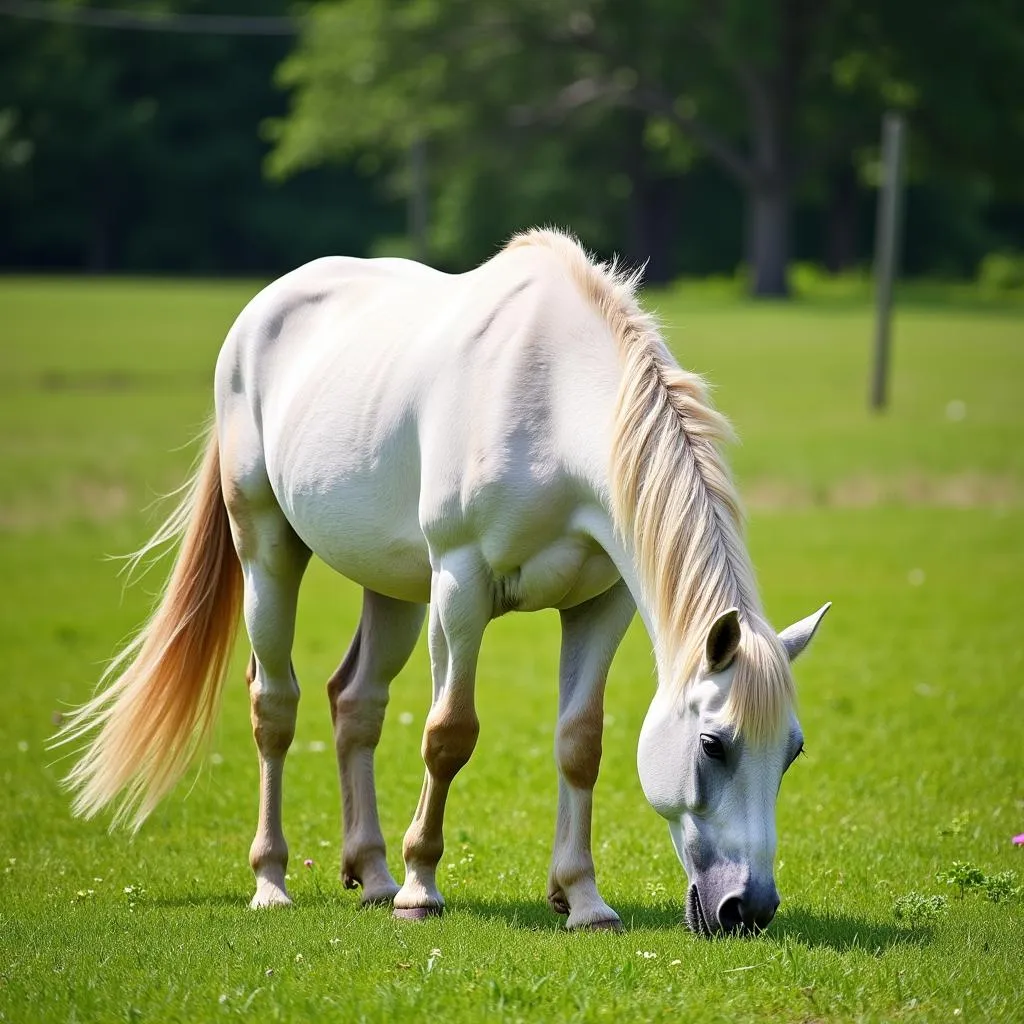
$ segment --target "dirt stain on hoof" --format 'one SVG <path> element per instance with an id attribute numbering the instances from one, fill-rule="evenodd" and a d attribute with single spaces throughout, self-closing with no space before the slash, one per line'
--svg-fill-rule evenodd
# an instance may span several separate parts
<path id="1" fill-rule="evenodd" d="M 402 908 L 395 907 L 393 911 L 393 917 L 397 919 L 416 921 L 425 920 L 432 917 L 440 917 L 443 911 L 443 907 L 424 907 Z"/>
<path id="2" fill-rule="evenodd" d="M 621 933 L 624 929 L 620 920 L 615 919 L 611 919 L 573 926 L 567 930 L 575 932 L 594 932 L 603 931 L 617 933 Z"/>

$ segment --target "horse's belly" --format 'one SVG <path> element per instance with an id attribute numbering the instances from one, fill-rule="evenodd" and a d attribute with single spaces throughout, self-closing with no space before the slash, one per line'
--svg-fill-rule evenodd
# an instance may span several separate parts
<path id="1" fill-rule="evenodd" d="M 291 524 L 305 544 L 323 561 L 340 574 L 366 588 L 393 598 L 421 603 L 429 602 L 431 573 L 427 544 L 417 523 L 415 498 L 400 501 L 398 496 L 367 481 L 348 481 L 345 485 L 332 488 L 308 490 L 293 487 L 281 496 L 282 505 Z"/>
<path id="2" fill-rule="evenodd" d="M 326 537 L 314 550 L 323 561 L 340 574 L 366 588 L 394 599 L 426 604 L 430 599 L 431 570 L 425 546 L 421 547 L 392 538 L 366 537 L 358 544 L 347 543 L 349 538 L 334 536 Z"/>

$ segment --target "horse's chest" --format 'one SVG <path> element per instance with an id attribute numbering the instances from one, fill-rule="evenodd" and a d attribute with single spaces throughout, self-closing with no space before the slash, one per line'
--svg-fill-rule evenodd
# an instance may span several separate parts
<path id="1" fill-rule="evenodd" d="M 499 615 L 511 610 L 532 611 L 548 608 L 566 608 L 575 606 L 609 589 L 619 578 L 619 573 L 610 559 L 587 539 L 578 537 L 566 537 L 550 544 L 510 571 L 497 571 L 494 576 L 494 612 Z"/>

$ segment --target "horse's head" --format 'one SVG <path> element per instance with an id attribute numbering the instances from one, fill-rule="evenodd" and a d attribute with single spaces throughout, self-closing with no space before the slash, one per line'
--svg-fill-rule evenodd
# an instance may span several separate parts
<path id="1" fill-rule="evenodd" d="M 655 810 L 668 820 L 672 841 L 689 879 L 685 918 L 692 931 L 709 936 L 721 932 L 752 932 L 767 927 L 780 903 L 773 872 L 776 845 L 775 804 L 783 774 L 802 750 L 803 735 L 792 709 L 773 736 L 754 742 L 730 724 L 725 713 L 736 673 L 735 659 L 743 638 L 739 616 L 735 608 L 719 615 L 708 632 L 701 669 L 679 697 L 660 687 L 644 722 L 638 750 L 638 769 L 643 790 Z M 807 646 L 829 605 L 778 635 L 790 662 Z"/>

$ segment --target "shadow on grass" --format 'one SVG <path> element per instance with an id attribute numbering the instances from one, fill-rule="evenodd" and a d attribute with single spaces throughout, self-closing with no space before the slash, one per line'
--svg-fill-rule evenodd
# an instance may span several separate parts
<path id="1" fill-rule="evenodd" d="M 530 900 L 511 898 L 487 900 L 452 897 L 447 901 L 446 916 L 463 915 L 482 919 L 503 921 L 511 927 L 526 930 L 549 931 L 563 927 L 565 918 L 554 913 L 543 899 Z M 146 898 L 145 907 L 166 909 L 183 908 L 202 908 L 248 909 L 249 895 L 238 892 L 212 891 L 194 891 L 173 895 Z M 684 927 L 682 908 L 663 907 L 617 902 L 616 908 L 627 930 L 664 930 Z M 383 907 L 360 908 L 356 895 L 339 891 L 293 892 L 294 905 L 284 913 L 299 912 L 303 910 L 335 908 L 341 911 L 351 910 L 369 914 L 390 915 L 390 909 Z"/>
<path id="2" fill-rule="evenodd" d="M 827 947 L 840 952 L 859 948 L 868 952 L 898 946 L 923 946 L 932 942 L 932 931 L 929 927 L 907 928 L 841 913 L 819 912 L 804 907 L 796 906 L 782 909 L 764 937 L 781 943 L 787 939 L 799 942 L 810 947 Z"/>
<path id="3" fill-rule="evenodd" d="M 207 908 L 247 908 L 248 898 L 237 892 L 184 892 L 180 895 L 155 897 L 148 897 L 142 906 L 150 908 L 177 909 L 202 907 Z"/>
<path id="4" fill-rule="evenodd" d="M 554 913 L 543 899 L 532 900 L 506 899 L 484 900 L 472 899 L 456 899 L 449 902 L 449 908 L 454 912 L 462 912 L 485 919 L 502 920 L 512 927 L 549 931 L 564 924 L 565 918 Z M 683 907 L 661 906 L 619 901 L 613 901 L 613 905 L 627 930 L 666 930 L 684 927 Z"/>
<path id="5" fill-rule="evenodd" d="M 827 947 L 839 952 L 859 949 L 871 952 L 896 946 L 924 946 L 932 941 L 932 931 L 928 928 L 911 929 L 841 913 L 819 912 L 803 907 L 792 907 L 783 910 L 764 935 L 762 940 L 781 944 L 788 940 L 817 948 Z M 541 901 L 468 899 L 452 901 L 450 910 L 489 919 L 501 919 L 511 927 L 548 931 L 561 925 L 563 918 L 559 918 Z M 686 930 L 683 906 L 655 905 L 632 902 L 612 901 L 627 931 Z"/>
<path id="6" fill-rule="evenodd" d="M 924 946 L 931 943 L 933 934 L 929 927 L 908 928 L 842 913 L 816 911 L 805 907 L 784 907 L 762 938 L 766 942 L 780 944 L 791 941 L 813 948 L 828 948 L 841 952 L 859 949 L 870 953 L 898 946 Z M 447 913 L 503 922 L 510 927 L 526 931 L 549 932 L 563 927 L 565 919 L 555 914 L 544 900 L 457 898 L 448 901 Z M 627 931 L 665 931 L 686 930 L 683 907 L 615 900 L 614 905 Z M 235 892 L 194 892 L 176 896 L 147 899 L 148 907 L 172 908 L 198 907 L 248 909 L 248 896 Z M 351 894 L 323 891 L 296 894 L 295 910 L 335 908 L 340 911 L 357 910 L 359 905 Z M 388 915 L 387 907 L 366 908 L 363 913 Z"/>

